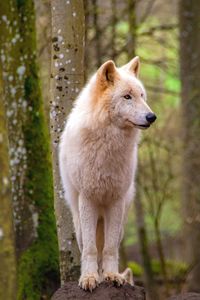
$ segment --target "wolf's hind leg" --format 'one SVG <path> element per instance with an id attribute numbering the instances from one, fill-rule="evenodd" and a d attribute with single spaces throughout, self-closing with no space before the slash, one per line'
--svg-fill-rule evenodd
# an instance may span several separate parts
<path id="1" fill-rule="evenodd" d="M 65 191 L 65 199 L 70 208 L 72 215 L 74 227 L 76 235 L 76 237 L 80 252 L 82 251 L 82 238 L 80 221 L 79 208 L 79 195 L 77 191 L 70 181 L 67 175 L 66 174 L 64 179 Z"/>
<path id="2" fill-rule="evenodd" d="M 98 264 L 98 271 L 100 278 L 100 282 L 104 281 L 103 280 L 102 262 L 103 256 L 104 238 L 104 221 L 103 217 L 100 217 L 98 220 L 97 224 L 96 237 L 97 252 L 98 254 L 97 258 Z"/>

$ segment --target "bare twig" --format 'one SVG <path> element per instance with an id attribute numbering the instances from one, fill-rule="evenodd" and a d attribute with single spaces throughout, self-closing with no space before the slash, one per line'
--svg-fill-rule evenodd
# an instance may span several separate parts
<path id="1" fill-rule="evenodd" d="M 154 5 L 156 1 L 157 0 L 151 0 L 147 5 L 144 13 L 141 17 L 139 21 L 139 24 L 141 24 L 146 21 L 146 20 L 150 14 Z"/>

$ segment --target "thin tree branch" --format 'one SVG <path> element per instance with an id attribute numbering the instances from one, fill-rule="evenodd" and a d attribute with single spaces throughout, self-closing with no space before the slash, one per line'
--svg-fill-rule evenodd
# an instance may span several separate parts
<path id="1" fill-rule="evenodd" d="M 160 87 L 157 86 L 145 85 L 146 88 L 151 91 L 156 93 L 167 94 L 175 96 L 180 96 L 180 93 L 175 91 Z"/>
<path id="2" fill-rule="evenodd" d="M 144 23 L 150 14 L 154 5 L 156 1 L 157 0 L 151 0 L 147 5 L 144 13 L 141 17 L 139 21 L 139 25 L 140 24 Z"/>

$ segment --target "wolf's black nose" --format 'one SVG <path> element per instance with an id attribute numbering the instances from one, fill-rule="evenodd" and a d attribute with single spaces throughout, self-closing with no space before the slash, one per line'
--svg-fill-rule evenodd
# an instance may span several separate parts
<path id="1" fill-rule="evenodd" d="M 156 119 L 157 118 L 155 114 L 153 113 L 149 113 L 146 115 L 146 119 L 149 123 L 153 123 Z"/>

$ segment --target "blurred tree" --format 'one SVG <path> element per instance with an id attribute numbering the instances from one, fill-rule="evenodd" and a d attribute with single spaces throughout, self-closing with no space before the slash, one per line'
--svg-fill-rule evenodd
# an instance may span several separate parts
<path id="1" fill-rule="evenodd" d="M 35 19 L 33 0 L 21 1 L 12 1 L 0 2 L 1 24 L 0 40 L 1 56 L 1 66 L 3 78 L 4 97 L 8 127 L 10 166 L 15 234 L 15 242 L 17 258 L 17 273 L 18 299 L 40 299 L 43 297 L 49 297 L 55 287 L 58 283 L 58 258 L 56 232 L 54 215 L 53 210 L 53 196 L 51 166 L 50 162 L 49 147 L 47 136 L 47 128 L 44 121 L 42 104 L 36 60 Z"/>
<path id="2" fill-rule="evenodd" d="M 14 235 L 13 224 L 12 211 L 11 196 L 9 180 L 9 174 L 8 151 L 8 144 L 6 130 L 5 114 L 2 99 L 2 82 L 0 77 L 0 171 L 1 169 L 0 176 L 0 299 L 15 300 L 16 290 L 16 265 L 14 243 Z M 0 74 L 1 77 L 1 71 Z"/>
<path id="3" fill-rule="evenodd" d="M 173 183 L 174 175 L 174 171 L 172 167 L 172 158 L 176 157 L 175 154 L 169 145 L 172 143 L 172 139 L 171 135 L 165 135 L 165 139 L 162 139 L 163 132 L 167 132 L 167 129 L 170 133 L 170 127 L 168 124 L 168 128 L 162 127 L 159 131 L 159 128 L 156 128 L 156 135 L 153 140 L 151 136 L 146 136 L 141 143 L 143 151 L 143 159 L 140 160 L 139 169 L 139 187 L 142 193 L 142 197 L 145 199 L 148 213 L 151 218 L 153 224 L 153 228 L 154 232 L 158 257 L 160 261 L 161 271 L 165 285 L 166 289 L 166 295 L 168 292 L 168 286 L 167 269 L 165 257 L 165 253 L 162 240 L 161 233 L 161 220 L 163 211 L 166 204 L 171 198 L 173 199 L 174 186 Z M 163 166 L 168 166 L 164 169 Z M 154 129 L 150 129 L 153 131 Z"/>
<path id="4" fill-rule="evenodd" d="M 111 18 L 111 22 L 112 30 L 110 43 L 111 45 L 111 51 L 112 49 L 111 56 L 111 57 L 115 62 L 116 58 L 116 54 L 117 56 L 116 49 L 116 34 L 117 18 L 117 11 L 116 0 L 111 0 L 111 9 L 112 13 Z"/>
<path id="5" fill-rule="evenodd" d="M 50 82 L 50 78 L 51 58 L 50 60 L 51 54 L 51 17 L 50 0 L 34 0 L 35 5 L 36 23 L 37 48 L 37 53 L 38 63 L 40 67 L 39 70 L 39 75 L 41 86 L 42 97 L 44 104 L 45 116 L 49 122 L 49 98 Z"/>
<path id="6" fill-rule="evenodd" d="M 94 38 L 95 44 L 95 53 L 96 57 L 95 60 L 97 64 L 97 68 L 101 66 L 102 62 L 102 57 L 101 48 L 102 50 L 101 43 L 101 32 L 99 24 L 99 10 L 98 1 L 96 0 L 92 0 L 93 8 L 93 27 L 95 31 L 95 40 Z"/>
<path id="7" fill-rule="evenodd" d="M 127 44 L 127 48 L 128 60 L 131 60 L 134 56 L 135 54 L 136 44 L 137 25 L 136 20 L 136 6 L 137 0 L 127 0 L 128 21 L 129 27 L 128 37 Z"/>
<path id="8" fill-rule="evenodd" d="M 144 219 L 144 215 L 143 204 L 142 204 L 140 188 L 143 188 L 138 184 L 136 197 L 135 198 L 134 202 L 135 206 L 136 224 L 137 228 L 140 247 L 143 262 L 144 270 L 145 283 L 147 290 L 149 299 L 154 300 L 160 299 L 159 298 L 155 285 L 154 276 L 151 263 L 151 258 L 148 247 L 148 239 L 145 221 Z"/>
<path id="9" fill-rule="evenodd" d="M 140 247 L 142 256 L 142 260 L 144 269 L 145 277 L 145 283 L 148 293 L 149 298 L 153 300 L 158 300 L 158 295 L 155 288 L 155 284 L 153 274 L 150 257 L 148 246 L 148 242 L 146 229 L 144 217 L 143 205 L 140 194 L 140 189 L 139 191 L 140 186 L 138 184 L 138 189 L 135 198 L 134 206 L 135 210 L 136 220 L 136 224 L 137 228 Z M 135 56 L 137 39 L 137 33 L 136 12 L 136 8 L 137 0 L 131 1 L 133 0 L 127 0 L 128 21 L 129 29 L 129 33 L 127 43 L 127 48 L 128 60 L 131 60 Z M 138 180 L 139 182 L 139 175 Z"/>
<path id="10" fill-rule="evenodd" d="M 200 292 L 200 171 L 200 144 L 199 140 L 200 134 L 200 71 L 200 1 L 191 0 L 181 0 L 179 13 L 180 21 L 180 65 L 182 89 L 182 116 L 183 138 L 183 176 L 182 193 L 185 218 L 184 216 L 187 235 L 187 243 L 189 260 L 193 268 L 189 277 L 189 290 L 193 291 Z"/>
<path id="11" fill-rule="evenodd" d="M 84 31 L 84 17 L 83 2 L 76 0 L 72 1 L 60 0 L 51 0 L 52 24 L 52 39 L 51 90 L 50 113 L 51 135 L 52 141 L 54 184 L 55 202 L 60 258 L 61 283 L 70 280 L 77 280 L 80 274 L 80 257 L 75 235 L 70 211 L 66 204 L 59 174 L 58 163 L 58 145 L 61 133 L 64 127 L 67 115 L 70 111 L 73 103 L 84 83 Z"/>

